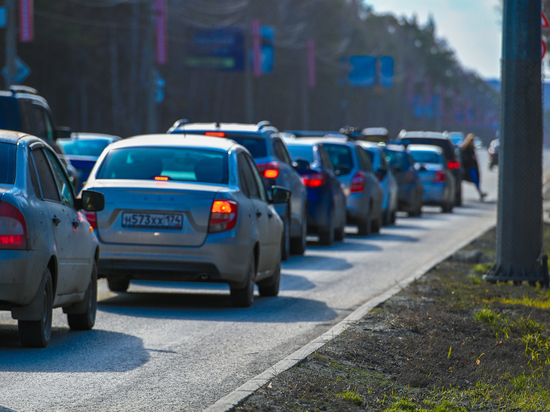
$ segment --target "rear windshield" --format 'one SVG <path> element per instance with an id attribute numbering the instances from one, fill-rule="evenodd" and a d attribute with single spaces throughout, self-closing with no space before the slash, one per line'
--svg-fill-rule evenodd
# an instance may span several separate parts
<path id="1" fill-rule="evenodd" d="M 423 144 L 434 145 L 440 147 L 443 151 L 447 160 L 455 160 L 455 156 L 454 149 L 449 141 L 444 139 L 420 138 L 407 138 L 402 139 L 402 142 L 412 144 Z"/>
<path id="2" fill-rule="evenodd" d="M 113 150 L 107 155 L 102 164 L 97 175 L 97 179 L 163 180 L 185 181 L 193 182 L 223 184 L 227 184 L 229 180 L 228 161 L 228 156 L 226 152 L 203 149 L 174 147 L 170 148 L 149 147 L 145 148 L 124 148 Z"/>
<path id="3" fill-rule="evenodd" d="M 427 163 L 440 164 L 442 163 L 441 158 L 441 156 L 436 153 L 425 151 L 427 152 L 421 151 L 411 151 L 411 155 L 415 162 L 418 163 Z"/>
<path id="4" fill-rule="evenodd" d="M 110 143 L 110 141 L 106 139 L 87 139 L 83 140 L 71 139 L 58 139 L 57 142 L 63 149 L 67 155 L 75 155 L 88 156 L 99 157 L 103 151 Z"/>
<path id="5" fill-rule="evenodd" d="M 398 167 L 404 169 L 408 168 L 410 165 L 409 158 L 405 152 L 400 151 L 396 151 L 388 149 L 385 149 L 386 158 L 391 167 Z"/>
<path id="6" fill-rule="evenodd" d="M 258 138 L 245 136 L 233 135 L 229 135 L 226 137 L 232 140 L 245 147 L 251 154 L 253 158 L 267 157 L 267 143 L 266 139 L 262 138 Z"/>
<path id="7" fill-rule="evenodd" d="M 324 143 L 323 146 L 328 153 L 332 164 L 336 168 L 343 166 L 351 170 L 354 166 L 352 157 L 351 150 L 348 146 L 344 145 L 332 144 L 328 143 Z"/>
<path id="8" fill-rule="evenodd" d="M 0 184 L 4 184 L 13 185 L 15 180 L 15 172 L 16 168 L 15 164 L 16 160 L 16 145 L 8 143 L 0 143 Z"/>
<path id="9" fill-rule="evenodd" d="M 289 151 L 293 159 L 301 158 L 306 160 L 311 163 L 315 162 L 314 161 L 313 146 L 299 145 L 287 145 Z"/>

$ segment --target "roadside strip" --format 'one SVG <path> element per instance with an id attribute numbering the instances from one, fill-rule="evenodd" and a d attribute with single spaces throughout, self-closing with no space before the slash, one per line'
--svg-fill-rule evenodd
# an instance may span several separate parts
<path id="1" fill-rule="evenodd" d="M 414 272 L 406 279 L 388 290 L 365 303 L 344 319 L 326 332 L 303 347 L 277 363 L 269 369 L 253 378 L 206 409 L 205 412 L 226 412 L 237 406 L 241 402 L 250 396 L 257 390 L 267 384 L 274 378 L 283 372 L 289 369 L 326 344 L 346 330 L 349 326 L 353 325 L 379 304 L 384 302 L 390 298 L 415 280 L 421 277 L 433 267 L 447 259 L 459 250 L 463 248 L 476 239 L 495 227 L 496 223 L 492 223 L 480 229 L 473 235 L 453 248 L 453 249 L 441 257 L 436 258 L 426 264 Z M 545 181 L 550 175 L 545 175 Z"/>

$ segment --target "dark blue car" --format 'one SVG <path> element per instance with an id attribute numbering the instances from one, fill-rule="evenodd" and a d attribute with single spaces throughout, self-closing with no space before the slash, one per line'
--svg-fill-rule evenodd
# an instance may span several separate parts
<path id="1" fill-rule="evenodd" d="M 307 222 L 308 234 L 318 235 L 320 244 L 325 245 L 330 245 L 335 241 L 342 241 L 345 235 L 344 231 L 346 222 L 346 199 L 334 168 L 327 153 L 318 139 L 298 139 L 290 138 L 285 140 L 286 144 L 304 184 L 307 189 L 307 201 L 308 207 Z"/>

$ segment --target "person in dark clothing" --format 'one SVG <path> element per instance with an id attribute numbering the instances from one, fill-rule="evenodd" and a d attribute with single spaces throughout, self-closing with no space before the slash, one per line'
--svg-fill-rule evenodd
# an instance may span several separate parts
<path id="1" fill-rule="evenodd" d="M 475 185 L 480 197 L 481 202 L 488 194 L 481 190 L 480 183 L 480 177 L 479 168 L 476 156 L 475 149 L 475 141 L 474 143 L 475 136 L 472 132 L 466 136 L 466 137 L 461 148 L 461 155 L 462 165 L 464 169 L 465 173 L 465 180 L 472 182 Z"/>

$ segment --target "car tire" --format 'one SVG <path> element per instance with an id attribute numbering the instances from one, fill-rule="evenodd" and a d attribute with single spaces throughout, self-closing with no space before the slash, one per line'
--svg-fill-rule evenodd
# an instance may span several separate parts
<path id="1" fill-rule="evenodd" d="M 279 261 L 274 271 L 273 275 L 269 278 L 265 280 L 258 283 L 258 287 L 260 296 L 265 297 L 274 297 L 278 295 L 280 287 L 281 273 L 281 262 Z"/>
<path id="2" fill-rule="evenodd" d="M 372 233 L 379 233 L 382 225 L 382 216 L 380 216 L 377 218 L 372 220 L 371 223 L 371 227 Z"/>
<path id="3" fill-rule="evenodd" d="M 452 201 L 445 203 L 441 205 L 442 211 L 444 213 L 451 213 L 454 205 Z"/>
<path id="4" fill-rule="evenodd" d="M 344 240 L 345 238 L 345 231 L 346 219 L 345 214 L 341 219 L 341 226 L 335 229 L 334 238 L 334 239 L 336 242 L 340 242 Z"/>
<path id="5" fill-rule="evenodd" d="M 334 242 L 335 223 L 334 220 L 334 209 L 332 209 L 330 218 L 329 227 L 319 233 L 319 244 L 325 246 L 331 246 Z"/>
<path id="6" fill-rule="evenodd" d="M 290 250 L 291 254 L 296 255 L 302 255 L 305 253 L 307 246 L 307 215 L 304 209 L 304 212 L 302 216 L 302 220 L 301 233 L 299 237 L 293 238 L 290 239 Z"/>
<path id="7" fill-rule="evenodd" d="M 72 330 L 91 330 L 95 324 L 97 308 L 97 267 L 95 262 L 94 262 L 91 275 L 90 283 L 86 291 L 85 297 L 84 299 L 86 303 L 86 311 L 82 313 L 67 314 L 67 318 L 69 326 Z"/>
<path id="8" fill-rule="evenodd" d="M 113 292 L 125 292 L 128 290 L 130 282 L 129 280 L 109 279 L 107 281 L 109 290 Z"/>
<path id="9" fill-rule="evenodd" d="M 390 224 L 395 224 L 396 222 L 396 216 L 397 210 L 394 209 L 391 213 L 390 218 Z"/>
<path id="10" fill-rule="evenodd" d="M 290 234 L 290 215 L 289 208 L 287 208 L 287 211 L 283 221 L 284 225 L 283 231 L 283 235 L 281 255 L 281 260 L 286 261 L 290 258 L 290 247 L 291 243 Z"/>
<path id="11" fill-rule="evenodd" d="M 255 258 L 256 257 L 252 256 L 247 272 L 246 285 L 242 288 L 231 287 L 230 290 L 231 303 L 233 307 L 238 307 L 243 308 L 251 306 L 254 300 L 254 290 L 256 271 L 256 265 Z"/>
<path id="12" fill-rule="evenodd" d="M 35 321 L 18 320 L 18 327 L 21 344 L 25 347 L 43 348 L 48 345 L 51 335 L 52 322 L 53 302 L 53 284 L 51 274 L 49 268 L 46 268 L 44 275 L 45 276 L 45 280 L 43 292 L 43 308 L 42 319 Z"/>
<path id="13" fill-rule="evenodd" d="M 367 236 L 371 235 L 372 231 L 371 230 L 371 223 L 369 218 L 367 217 L 366 219 L 357 223 L 358 233 L 359 236 Z"/>
<path id="14" fill-rule="evenodd" d="M 462 200 L 462 190 L 461 188 L 456 192 L 455 197 L 454 206 L 462 206 L 463 201 Z M 460 183 L 459 183 L 460 185 L 462 184 Z"/>

